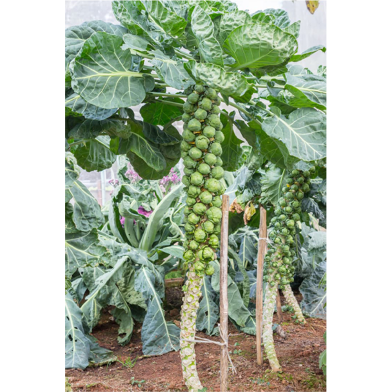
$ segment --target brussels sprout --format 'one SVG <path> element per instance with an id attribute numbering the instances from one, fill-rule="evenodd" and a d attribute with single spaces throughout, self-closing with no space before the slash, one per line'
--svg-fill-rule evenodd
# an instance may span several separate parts
<path id="1" fill-rule="evenodd" d="M 291 186 L 291 190 L 293 191 L 297 191 L 298 190 L 298 186 L 295 184 Z"/>
<path id="2" fill-rule="evenodd" d="M 287 203 L 285 199 L 284 198 L 280 198 L 278 201 L 279 205 L 283 207 L 287 206 Z"/>
<path id="3" fill-rule="evenodd" d="M 188 130 L 192 132 L 196 132 L 200 131 L 201 127 L 201 123 L 198 120 L 194 118 L 195 119 L 190 120 L 188 124 Z"/>
<path id="4" fill-rule="evenodd" d="M 196 167 L 197 166 L 197 162 L 192 159 L 191 156 L 187 156 L 183 161 L 185 167 L 191 169 Z M 197 150 L 201 152 L 200 150 L 196 149 Z"/>
<path id="5" fill-rule="evenodd" d="M 218 180 L 222 178 L 224 175 L 224 169 L 222 167 L 218 166 L 217 166 L 212 169 L 211 174 L 212 177 Z"/>
<path id="6" fill-rule="evenodd" d="M 292 219 L 295 221 L 300 221 L 300 215 L 298 213 L 294 213 L 296 214 L 293 214 Z"/>
<path id="7" fill-rule="evenodd" d="M 190 233 L 186 232 L 185 234 L 186 238 L 191 239 L 189 240 L 193 239 L 194 234 L 192 233 Z"/>
<path id="8" fill-rule="evenodd" d="M 289 206 L 288 206 L 284 208 L 285 212 L 287 213 L 291 213 L 292 212 L 292 208 Z"/>
<path id="9" fill-rule="evenodd" d="M 291 175 L 294 177 L 298 175 L 299 173 L 299 171 L 295 169 L 293 171 L 292 169 Z"/>
<path id="10" fill-rule="evenodd" d="M 297 201 L 293 201 L 291 204 L 292 207 L 295 208 L 299 208 L 300 207 L 300 203 Z"/>
<path id="11" fill-rule="evenodd" d="M 304 193 L 302 192 L 298 192 L 297 194 L 297 198 L 298 200 L 302 200 L 304 197 Z"/>
<path id="12" fill-rule="evenodd" d="M 286 215 L 282 214 L 279 216 L 280 221 L 281 220 L 282 221 L 286 220 Z"/>
<path id="13" fill-rule="evenodd" d="M 185 254 L 183 256 L 184 260 L 188 261 L 189 262 L 193 261 L 195 259 L 195 255 L 193 251 L 191 250 L 189 250 L 183 253 Z"/>
<path id="14" fill-rule="evenodd" d="M 185 151 L 186 152 L 190 150 L 191 149 L 191 145 L 190 145 L 186 142 L 183 140 L 182 140 L 180 145 L 181 151 Z"/>
<path id="15" fill-rule="evenodd" d="M 309 172 L 314 173 L 316 171 L 316 167 L 315 166 L 311 166 L 309 169 Z"/>
<path id="16" fill-rule="evenodd" d="M 209 247 L 207 246 L 203 248 L 203 259 L 207 261 L 210 261 L 214 259 L 215 254 L 213 250 Z"/>
<path id="17" fill-rule="evenodd" d="M 215 166 L 223 166 L 223 162 L 221 158 L 219 157 L 217 157 L 216 161 Z"/>
<path id="18" fill-rule="evenodd" d="M 200 120 L 204 120 L 207 116 L 207 111 L 204 110 L 200 108 L 198 109 L 197 109 L 194 115 L 196 119 L 200 121 Z"/>
<path id="19" fill-rule="evenodd" d="M 196 147 L 200 149 L 201 150 L 206 150 L 208 147 L 209 143 L 209 139 L 206 137 L 202 135 L 201 135 L 196 138 Z"/>
<path id="20" fill-rule="evenodd" d="M 277 207 L 274 212 L 276 216 L 280 215 L 282 213 L 282 209 L 279 207 Z"/>
<path id="21" fill-rule="evenodd" d="M 205 270 L 203 269 L 205 268 L 203 263 L 199 261 L 196 261 L 194 265 L 195 272 L 196 271 L 200 272 Z"/>
<path id="22" fill-rule="evenodd" d="M 189 186 L 190 184 L 190 177 L 185 175 L 184 177 L 183 175 L 182 182 L 185 186 Z"/>
<path id="23" fill-rule="evenodd" d="M 185 231 L 188 233 L 193 233 L 195 229 L 195 226 L 187 222 L 184 227 Z"/>
<path id="24" fill-rule="evenodd" d="M 213 105 L 212 110 L 211 108 L 211 113 L 214 114 L 218 114 L 220 113 L 220 109 L 218 105 Z"/>
<path id="25" fill-rule="evenodd" d="M 218 126 L 217 131 L 221 131 L 223 128 L 223 124 L 221 121 L 219 124 L 219 128 Z"/>
<path id="26" fill-rule="evenodd" d="M 193 207 L 193 212 L 197 214 L 198 215 L 202 215 L 206 212 L 207 208 L 203 203 L 199 203 L 198 201 Z"/>
<path id="27" fill-rule="evenodd" d="M 215 271 L 213 265 L 209 264 L 206 269 L 205 273 L 207 274 L 205 275 L 213 275 Z"/>
<path id="28" fill-rule="evenodd" d="M 217 235 L 221 233 L 221 226 L 220 224 L 216 224 L 215 226 L 214 233 L 215 234 Z"/>
<path id="29" fill-rule="evenodd" d="M 222 200 L 221 198 L 216 196 L 217 197 L 214 197 L 212 201 L 212 205 L 219 208 L 219 206 L 220 208 L 222 204 Z"/>
<path id="30" fill-rule="evenodd" d="M 183 152 L 182 150 L 180 155 L 182 159 L 183 159 L 187 158 L 185 157 L 188 156 L 188 153 L 184 151 Z"/>
<path id="31" fill-rule="evenodd" d="M 297 255 L 296 254 L 295 250 L 294 249 L 290 251 L 290 254 L 293 256 Z"/>
<path id="32" fill-rule="evenodd" d="M 194 172 L 191 176 L 190 180 L 191 184 L 199 186 L 203 184 L 204 180 L 204 179 L 202 174 L 198 172 Z"/>
<path id="33" fill-rule="evenodd" d="M 274 223 L 274 227 L 276 228 L 280 228 L 281 227 L 281 223 L 278 221 Z"/>
<path id="34" fill-rule="evenodd" d="M 191 120 L 192 116 L 191 115 L 187 113 L 183 113 L 182 117 L 182 121 L 185 123 L 187 123 Z"/>
<path id="35" fill-rule="evenodd" d="M 195 160 L 199 159 L 203 156 L 203 152 L 196 147 L 194 147 L 190 149 L 188 154 L 189 154 L 190 157 Z"/>
<path id="36" fill-rule="evenodd" d="M 292 178 L 288 178 L 286 181 L 286 183 L 290 185 L 294 183 L 294 180 Z"/>
<path id="37" fill-rule="evenodd" d="M 289 233 L 289 232 L 287 228 L 283 228 L 282 227 L 281 232 L 283 235 L 288 235 Z"/>
<path id="38" fill-rule="evenodd" d="M 206 120 L 208 124 L 209 125 L 215 128 L 215 129 L 219 129 L 220 127 L 220 120 L 218 115 L 214 114 L 210 114 L 207 118 Z"/>
<path id="39" fill-rule="evenodd" d="M 286 223 L 288 228 L 293 228 L 295 225 L 295 221 L 293 220 L 288 220 Z"/>
<path id="40" fill-rule="evenodd" d="M 190 93 L 192 94 L 188 95 L 187 101 L 191 103 L 192 104 L 196 104 L 198 102 L 199 98 L 199 94 L 195 93 Z"/>
<path id="41" fill-rule="evenodd" d="M 206 232 L 201 228 L 197 228 L 194 232 L 194 237 L 197 242 L 202 243 L 206 240 L 207 236 Z"/>
<path id="42" fill-rule="evenodd" d="M 205 136 L 209 139 L 214 137 L 216 132 L 214 128 L 210 126 L 206 126 L 203 130 L 203 135 Z"/>
<path id="43" fill-rule="evenodd" d="M 188 176 L 189 176 L 196 170 L 185 167 L 184 170 L 184 174 Z"/>
<path id="44" fill-rule="evenodd" d="M 211 166 L 215 165 L 216 161 L 217 161 L 217 157 L 214 154 L 208 153 L 204 156 L 204 162 Z"/>
<path id="45" fill-rule="evenodd" d="M 191 224 L 196 225 L 199 221 L 200 219 L 201 218 L 194 213 L 191 213 L 188 217 L 188 222 Z"/>
<path id="46" fill-rule="evenodd" d="M 284 274 L 286 273 L 286 268 L 284 266 L 280 266 L 278 269 L 279 273 Z"/>
<path id="47" fill-rule="evenodd" d="M 303 176 L 305 177 L 309 177 L 310 175 L 310 171 L 306 170 L 304 171 L 303 172 Z"/>
<path id="48" fill-rule="evenodd" d="M 189 102 L 188 101 L 183 104 L 183 111 L 188 114 L 195 112 L 195 111 L 197 107 Z"/>
<path id="49" fill-rule="evenodd" d="M 196 138 L 196 137 L 192 132 L 187 129 L 185 130 L 184 131 L 182 135 L 183 139 L 187 142 L 193 142 Z"/>
<path id="50" fill-rule="evenodd" d="M 210 220 L 214 223 L 220 223 L 220 222 L 222 218 L 222 210 L 216 207 L 210 207 L 206 212 L 206 214 L 209 220 Z"/>
<path id="51" fill-rule="evenodd" d="M 199 107 L 204 110 L 208 111 L 211 110 L 212 106 L 212 104 L 211 100 L 205 97 L 199 103 Z"/>
<path id="52" fill-rule="evenodd" d="M 199 244 L 195 241 L 193 240 L 189 242 L 188 245 L 189 249 L 193 250 L 197 250 L 199 246 Z"/>
<path id="53" fill-rule="evenodd" d="M 212 199 L 212 194 L 208 191 L 204 191 L 200 194 L 199 198 L 202 203 L 207 204 L 211 203 Z"/>
<path id="54" fill-rule="evenodd" d="M 305 180 L 305 178 L 301 176 L 301 177 L 298 178 L 297 181 L 299 184 L 303 184 Z"/>
<path id="55" fill-rule="evenodd" d="M 211 169 L 210 170 L 210 166 L 205 163 L 201 163 L 198 167 L 198 171 L 203 175 L 205 175 L 209 174 Z"/>
<path id="56" fill-rule="evenodd" d="M 205 221 L 202 225 L 202 228 L 208 233 L 213 233 L 214 231 L 214 224 L 210 221 L 209 220 Z"/>
<path id="57" fill-rule="evenodd" d="M 220 142 L 218 143 L 222 143 L 224 141 L 225 137 L 223 133 L 224 132 L 218 131 L 216 131 L 215 137 L 215 141 Z"/>
<path id="58" fill-rule="evenodd" d="M 184 210 L 184 214 L 187 215 L 189 215 L 191 212 L 191 208 L 190 210 L 189 206 L 185 206 Z"/>
<path id="59" fill-rule="evenodd" d="M 287 257 L 283 257 L 282 261 L 283 261 L 284 264 L 289 265 L 291 262 L 289 258 Z"/>
<path id="60" fill-rule="evenodd" d="M 220 182 L 216 179 L 211 178 L 207 180 L 205 184 L 205 187 L 209 192 L 214 193 L 218 192 L 221 188 L 221 186 Z"/>
<path id="61" fill-rule="evenodd" d="M 278 244 L 282 242 L 280 241 L 282 241 L 280 237 L 276 237 L 274 240 L 275 243 Z"/>
<path id="62" fill-rule="evenodd" d="M 209 237 L 209 245 L 213 248 L 218 248 L 219 246 L 219 237 L 218 239 L 217 235 L 214 234 Z"/>
<path id="63" fill-rule="evenodd" d="M 206 93 L 205 91 L 205 96 L 206 96 L 211 99 L 216 99 L 217 97 L 217 93 L 215 89 L 211 88 L 207 88 Z"/>
<path id="64" fill-rule="evenodd" d="M 193 198 L 188 196 L 186 200 L 186 204 L 189 206 L 191 206 L 195 204 L 196 202 L 197 201 Z"/>
<path id="65" fill-rule="evenodd" d="M 308 184 L 304 184 L 302 187 L 302 191 L 304 192 L 308 192 L 310 189 L 309 185 Z"/>
<path id="66" fill-rule="evenodd" d="M 213 142 L 210 146 L 209 151 L 210 152 L 215 155 L 218 156 L 220 156 L 222 153 L 222 149 L 221 144 L 217 142 Z"/>
<path id="67" fill-rule="evenodd" d="M 199 84 L 195 85 L 195 91 L 200 94 L 201 94 L 205 91 L 205 87 L 202 85 Z"/>
<path id="68" fill-rule="evenodd" d="M 287 192 L 285 195 L 286 198 L 290 200 L 294 198 L 293 194 L 291 192 Z"/>

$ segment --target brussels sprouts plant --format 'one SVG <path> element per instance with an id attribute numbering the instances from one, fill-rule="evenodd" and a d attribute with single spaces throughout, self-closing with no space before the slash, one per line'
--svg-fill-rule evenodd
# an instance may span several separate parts
<path id="1" fill-rule="evenodd" d="M 202 276 L 213 271 L 212 264 L 220 229 L 220 197 L 225 190 L 221 183 L 224 172 L 237 170 L 243 161 L 242 141 L 234 134 L 234 125 L 253 149 L 256 160 L 269 160 L 281 167 L 291 167 L 301 160 L 308 162 L 324 158 L 326 153 L 325 78 L 309 73 L 296 63 L 324 47 L 312 47 L 300 55 L 298 47 L 299 22 L 291 23 L 285 10 L 266 9 L 252 14 L 238 9 L 236 4 L 228 0 L 210 2 L 191 0 L 186 2 L 168 1 L 113 1 L 113 12 L 121 26 L 99 21 L 88 22 L 67 29 L 65 48 L 65 81 L 66 149 L 74 154 L 80 166 L 88 171 L 110 168 L 119 155 L 126 155 L 138 175 L 145 179 L 162 179 L 182 157 L 185 168 L 183 180 L 187 193 L 185 226 L 186 236 L 184 259 L 189 265 L 188 281 L 183 310 L 181 352 L 184 378 L 189 390 L 196 391 L 202 388 L 196 369 L 194 343 L 188 341 L 195 335 L 196 312 L 201 292 Z M 219 109 L 221 101 L 237 110 L 245 121 L 236 122 L 234 112 Z M 172 124 L 180 119 L 184 123 L 182 136 Z M 140 116 L 131 109 L 139 106 Z"/>

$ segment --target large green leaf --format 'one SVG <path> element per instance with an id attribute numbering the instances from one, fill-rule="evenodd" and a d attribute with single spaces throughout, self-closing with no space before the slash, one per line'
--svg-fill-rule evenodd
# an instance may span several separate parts
<path id="1" fill-rule="evenodd" d="M 214 329 L 214 327 L 219 318 L 219 307 L 216 302 L 216 298 L 217 296 L 212 289 L 211 282 L 211 278 L 207 276 L 203 276 L 203 284 L 201 289 L 202 293 L 202 298 L 197 314 L 196 326 L 197 330 L 201 331 L 206 330 L 207 334 L 211 335 Z"/>
<path id="2" fill-rule="evenodd" d="M 286 11 L 282 9 L 278 9 L 268 8 L 270 9 L 265 9 L 263 12 L 267 15 L 273 16 L 273 24 L 281 28 L 282 29 L 287 28 L 290 24 L 290 20 L 287 11 Z"/>
<path id="3" fill-rule="evenodd" d="M 142 266 L 137 272 L 135 283 L 135 288 L 143 294 L 148 303 L 147 313 L 143 323 L 141 336 L 143 344 L 143 353 L 146 355 L 161 355 L 173 350 L 177 351 L 179 348 L 180 329 L 176 325 L 171 322 L 166 322 L 165 318 L 165 314 L 160 296 L 155 288 L 155 276 L 150 270 Z"/>
<path id="4" fill-rule="evenodd" d="M 146 122 L 154 125 L 165 125 L 174 119 L 182 115 L 183 113 L 182 108 L 168 104 L 164 102 L 160 102 L 156 101 L 145 105 L 140 109 L 140 113 Z M 169 102 L 183 103 L 183 99 L 171 97 L 163 100 Z"/>
<path id="5" fill-rule="evenodd" d="M 79 181 L 75 181 L 73 186 L 68 190 L 74 199 L 73 208 L 73 214 L 72 218 L 74 222 L 75 226 L 78 230 L 86 232 L 98 227 L 102 225 L 105 221 L 99 205 L 97 201 L 91 194 L 85 186 L 84 184 Z"/>
<path id="6" fill-rule="evenodd" d="M 97 138 L 88 140 L 82 145 L 78 146 L 74 153 L 79 165 L 88 172 L 95 171 L 93 170 L 101 171 L 105 169 L 111 168 L 116 160 L 116 155 L 110 150 L 109 145 L 110 140 L 108 136 L 98 136 Z"/>
<path id="7" fill-rule="evenodd" d="M 226 13 L 220 18 L 219 27 L 219 32 L 218 39 L 222 46 L 224 42 L 230 33 L 237 27 L 245 25 L 251 21 L 251 17 L 246 11 L 237 10 L 237 11 Z"/>
<path id="8" fill-rule="evenodd" d="M 198 44 L 199 52 L 203 60 L 208 63 L 212 63 L 223 66 L 222 49 L 218 41 L 214 35 L 214 25 L 210 17 L 201 7 L 197 5 L 194 9 L 192 13 L 191 20 L 191 25 L 193 33 L 196 39 Z"/>
<path id="9" fill-rule="evenodd" d="M 192 85 L 195 84 L 192 78 L 188 74 L 184 68 L 185 67 L 184 63 L 180 60 L 172 59 L 159 50 L 156 50 L 151 52 L 154 56 L 152 63 L 157 74 L 170 86 L 179 90 L 183 90 Z"/>
<path id="10" fill-rule="evenodd" d="M 144 123 L 143 132 L 146 138 L 151 142 L 155 143 L 161 147 L 163 146 L 172 146 L 181 142 L 182 141 L 182 137 L 179 133 L 176 128 L 172 127 L 164 129 L 163 130 L 156 126 L 148 123 Z M 170 147 L 169 150 L 164 149 L 160 151 L 165 155 L 170 152 Z"/>
<path id="11" fill-rule="evenodd" d="M 262 203 L 270 203 L 274 206 L 277 206 L 278 200 L 282 195 L 282 188 L 286 186 L 287 172 L 286 170 L 282 170 L 272 164 L 265 173 L 261 181 L 262 185 L 261 190 L 262 190 L 261 197 Z"/>
<path id="12" fill-rule="evenodd" d="M 156 23 L 168 34 L 174 37 L 179 37 L 184 33 L 187 22 L 185 19 L 179 16 L 174 12 L 164 6 L 161 1 L 142 1 L 144 5 L 149 14 Z"/>
<path id="13" fill-rule="evenodd" d="M 90 232 L 80 232 L 68 234 L 65 235 L 66 261 L 65 271 L 67 276 L 72 276 L 75 271 L 79 268 L 88 265 L 93 265 L 99 262 L 106 249 L 98 244 L 98 235 L 95 229 Z"/>
<path id="14" fill-rule="evenodd" d="M 312 75 L 304 76 L 301 78 L 287 74 L 286 77 L 287 82 L 285 88 L 294 96 L 287 103 L 292 106 L 299 107 L 315 107 L 322 110 L 326 110 L 326 82 L 323 77 Z"/>
<path id="15" fill-rule="evenodd" d="M 78 94 L 74 92 L 70 89 L 67 95 L 66 93 L 65 103 L 65 107 L 77 113 L 82 114 L 85 118 L 95 120 L 103 120 L 109 117 L 114 114 L 117 110 L 116 108 L 112 109 L 106 109 L 100 108 L 87 102 Z"/>
<path id="16" fill-rule="evenodd" d="M 89 363 L 90 345 L 90 340 L 85 335 L 82 320 L 82 312 L 75 303 L 71 295 L 68 292 L 65 297 L 65 368 L 81 368 L 83 369 L 87 367 Z"/>
<path id="17" fill-rule="evenodd" d="M 101 21 L 91 21 L 89 22 L 85 22 L 78 26 L 72 26 L 65 30 L 65 61 L 66 65 L 70 63 L 76 56 L 80 50 L 83 46 L 84 42 L 89 38 L 96 32 L 105 32 L 122 37 L 127 31 L 127 29 L 119 25 L 115 25 Z"/>
<path id="18" fill-rule="evenodd" d="M 244 76 L 237 73 L 227 72 L 221 67 L 214 64 L 197 63 L 196 61 L 191 60 L 183 66 L 191 76 L 196 80 L 209 85 L 209 86 L 218 90 L 223 94 L 232 97 L 239 102 L 247 102 L 251 99 L 252 95 L 256 91 L 253 85 L 249 84 Z"/>
<path id="19" fill-rule="evenodd" d="M 229 35 L 224 44 L 225 51 L 233 57 L 237 61 L 234 65 L 237 69 L 250 68 L 256 68 L 280 64 L 289 59 L 298 49 L 298 44 L 294 36 L 285 32 L 273 25 L 269 25 L 264 23 L 257 22 L 245 25 L 237 28 Z"/>
<path id="20" fill-rule="evenodd" d="M 136 72 L 130 71 L 133 56 L 130 51 L 121 49 L 123 42 L 122 38 L 109 34 L 103 32 L 99 32 L 91 36 L 84 44 L 74 63 L 70 68 L 72 76 L 72 88 L 78 93 L 88 102 L 97 106 L 108 109 L 138 105 L 143 101 L 146 95 L 143 78 L 143 74 Z"/>
<path id="21" fill-rule="evenodd" d="M 324 158 L 326 155 L 326 117 L 324 113 L 312 108 L 302 108 L 296 110 L 289 114 L 288 118 L 281 116 L 274 115 L 264 120 L 262 124 L 263 130 L 270 136 L 283 142 L 291 155 L 305 161 L 312 161 Z"/>
<path id="22" fill-rule="evenodd" d="M 157 233 L 159 229 L 159 223 L 163 217 L 170 207 L 173 201 L 181 196 L 181 194 L 183 187 L 183 183 L 173 187 L 171 191 L 164 197 L 150 216 L 148 224 L 144 232 L 139 244 L 139 248 L 148 251 L 151 249 Z"/>

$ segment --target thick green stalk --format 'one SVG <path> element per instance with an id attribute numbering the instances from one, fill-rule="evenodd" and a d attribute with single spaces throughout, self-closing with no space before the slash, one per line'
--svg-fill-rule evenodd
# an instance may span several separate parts
<path id="1" fill-rule="evenodd" d="M 297 319 L 300 323 L 305 324 L 306 322 L 300 307 L 294 295 L 290 285 L 286 285 L 282 286 L 282 290 L 285 298 L 287 302 L 290 306 L 294 308 L 295 315 L 297 316 Z"/>
<path id="2" fill-rule="evenodd" d="M 282 371 L 275 351 L 272 326 L 273 322 L 273 315 L 275 307 L 277 292 L 277 285 L 272 286 L 268 283 L 267 287 L 264 301 L 263 312 L 263 341 L 265 352 L 269 361 L 272 371 L 275 372 Z"/>
<path id="3" fill-rule="evenodd" d="M 196 325 L 197 311 L 199 307 L 199 298 L 201 295 L 201 290 L 203 279 L 194 272 L 193 264 L 190 264 L 191 266 L 187 274 L 186 290 L 183 303 L 181 310 L 180 357 L 181 355 L 183 375 L 184 379 L 189 391 L 196 392 L 202 389 L 202 385 L 199 379 L 196 367 L 196 355 L 194 347 L 196 343 L 187 341 L 190 340 L 194 340 L 196 333 Z"/>

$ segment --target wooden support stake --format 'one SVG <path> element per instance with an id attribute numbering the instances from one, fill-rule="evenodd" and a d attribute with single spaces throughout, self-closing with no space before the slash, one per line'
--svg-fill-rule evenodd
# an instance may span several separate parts
<path id="1" fill-rule="evenodd" d="M 222 216 L 221 231 L 220 254 L 220 326 L 223 338 L 228 342 L 228 235 L 229 213 L 229 195 L 222 195 Z M 228 378 L 228 355 L 226 346 L 222 346 L 220 364 L 220 392 L 227 392 Z"/>
<path id="2" fill-rule="evenodd" d="M 283 316 L 281 304 L 280 293 L 279 289 L 277 289 L 276 303 L 277 311 L 278 324 L 281 324 L 283 319 Z"/>
<path id="3" fill-rule="evenodd" d="M 263 297 L 263 272 L 264 256 L 266 251 L 266 247 L 267 241 L 266 242 L 267 233 L 266 210 L 260 205 L 260 213 L 259 236 L 258 246 L 257 269 L 257 275 L 256 298 L 256 337 L 257 357 L 257 361 L 258 365 L 262 365 L 263 360 L 262 345 L 261 347 L 262 339 Z"/>

